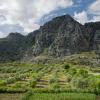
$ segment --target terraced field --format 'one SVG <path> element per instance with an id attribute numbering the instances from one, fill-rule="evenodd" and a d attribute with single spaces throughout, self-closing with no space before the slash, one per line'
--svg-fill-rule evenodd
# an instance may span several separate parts
<path id="1" fill-rule="evenodd" d="M 36 66 L 38 65 L 32 65 L 32 67 L 30 63 L 30 66 L 28 65 L 29 66 L 25 65 L 24 67 L 21 65 L 15 65 L 17 64 L 14 65 L 9 67 L 9 65 L 5 66 L 7 65 L 1 65 L 4 66 L 0 68 L 0 85 L 5 87 L 8 88 L 22 88 L 31 85 L 31 82 L 34 83 L 35 86 L 32 87 L 37 88 L 49 88 L 50 83 L 50 79 L 52 81 L 55 77 L 56 81 L 57 79 L 59 84 L 62 88 L 65 84 L 66 86 L 66 81 L 64 71 L 63 73 L 63 68 L 58 67 L 54 66 L 40 65 Z M 35 83 L 36 81 L 36 85 Z"/>
<path id="2" fill-rule="evenodd" d="M 20 63 L 7 63 L 3 64 L 0 64 L 0 93 L 20 93 L 22 94 L 26 92 L 31 90 L 35 93 L 55 93 L 55 92 L 58 93 L 58 92 L 67 93 L 71 92 L 71 93 L 75 92 L 76 93 L 89 93 L 100 94 L 100 77 L 99 68 L 93 68 L 76 65 L 66 64 L 68 63 L 50 64 L 44 64 Z M 11 99 L 4 99 L 7 100 L 14 100 L 10 98 Z M 0 96 L 4 97 L 1 94 Z M 1 99 L 4 100 L 3 98 Z M 13 95 L 12 97 L 14 97 Z M 18 100 L 17 98 L 16 100 Z"/>

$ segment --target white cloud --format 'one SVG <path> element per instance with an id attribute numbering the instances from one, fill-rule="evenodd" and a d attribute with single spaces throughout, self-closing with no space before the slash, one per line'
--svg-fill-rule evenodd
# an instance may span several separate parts
<path id="1" fill-rule="evenodd" d="M 71 0 L 0 0 L 0 25 L 4 25 L 3 26 L 7 24 L 10 25 L 8 24 L 13 25 L 13 24 L 16 25 L 21 25 L 19 26 L 24 28 L 24 32 L 29 32 L 39 28 L 39 24 L 38 26 L 37 21 L 39 21 L 43 16 L 51 13 L 51 12 L 60 8 L 65 8 L 69 7 L 73 5 L 73 1 Z"/>
<path id="2" fill-rule="evenodd" d="M 100 0 L 97 0 L 91 4 L 88 9 L 89 13 L 93 14 L 100 15 Z"/>
<path id="3" fill-rule="evenodd" d="M 87 12 L 92 15 L 93 15 L 93 17 L 90 21 L 89 19 L 89 22 L 93 21 L 92 22 L 100 21 L 100 0 L 96 0 L 88 7 L 88 11 Z"/>
<path id="4" fill-rule="evenodd" d="M 3 24 L 5 25 L 0 25 L 0 37 L 4 37 L 8 35 L 10 32 L 15 32 L 13 31 L 17 30 L 17 32 L 22 33 L 24 29 L 23 30 L 23 26 L 22 28 L 19 24 Z"/>
<path id="5" fill-rule="evenodd" d="M 6 37 L 6 34 L 5 34 L 1 32 L 0 33 L 0 38 L 5 37 Z"/>
<path id="6" fill-rule="evenodd" d="M 83 24 L 87 22 L 88 21 L 87 12 L 85 11 L 83 11 L 78 13 L 76 12 L 74 13 L 74 17 L 78 22 Z"/>
<path id="7" fill-rule="evenodd" d="M 89 22 L 93 22 L 100 21 L 100 16 L 94 15 L 96 16 L 92 16 L 94 17 L 90 20 L 89 21 Z"/>
<path id="8" fill-rule="evenodd" d="M 87 22 L 93 22 L 100 21 L 100 0 L 96 0 L 91 4 L 89 5 L 86 11 L 84 10 L 81 12 L 76 13 L 78 12 L 75 12 L 74 14 L 74 18 L 79 22 L 83 24 Z M 79 3 L 83 1 L 81 0 L 79 0 Z M 88 15 L 92 16 L 91 17 L 90 19 Z"/>

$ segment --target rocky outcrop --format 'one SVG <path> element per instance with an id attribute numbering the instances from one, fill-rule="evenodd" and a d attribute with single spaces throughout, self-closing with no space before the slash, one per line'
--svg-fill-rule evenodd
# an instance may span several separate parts
<path id="1" fill-rule="evenodd" d="M 86 35 L 88 35 L 87 31 L 84 26 L 75 21 L 72 17 L 68 15 L 66 15 L 59 17 L 55 18 L 51 21 L 47 23 L 43 26 L 40 28 L 40 32 L 39 36 L 36 40 L 36 41 L 35 45 L 33 49 L 33 53 L 34 55 L 38 55 L 41 54 L 41 53 L 46 51 L 47 53 L 47 54 L 58 57 L 61 56 L 69 55 L 74 53 L 78 53 L 82 51 L 87 51 L 89 46 L 88 36 Z"/>
<path id="2" fill-rule="evenodd" d="M 90 38 L 89 42 L 90 40 L 90 46 L 89 44 L 90 50 L 96 50 L 100 52 L 100 22 L 92 22 L 90 23 L 86 23 L 85 26 L 87 29 L 89 34 L 90 34 L 89 38 Z"/>

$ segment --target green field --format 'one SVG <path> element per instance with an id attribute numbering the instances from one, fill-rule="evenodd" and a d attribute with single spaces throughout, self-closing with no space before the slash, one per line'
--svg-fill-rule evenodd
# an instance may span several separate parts
<path id="1" fill-rule="evenodd" d="M 100 75 L 96 70 L 98 71 L 99 69 L 86 67 L 82 66 L 80 67 L 76 65 L 60 64 L 49 64 L 45 65 L 41 64 L 34 64 L 16 63 L 8 63 L 6 64 L 1 64 L 2 67 L 0 67 L 0 89 L 1 93 L 4 92 L 25 92 L 31 89 L 37 90 L 40 89 L 45 89 L 50 90 L 61 89 L 65 91 L 75 91 L 75 90 L 79 92 L 79 91 L 84 92 L 89 92 L 99 94 L 100 92 Z"/>
<path id="2" fill-rule="evenodd" d="M 11 94 L 15 94 L 14 95 L 10 97 L 16 98 L 16 100 L 18 100 L 17 97 L 16 93 L 21 93 L 21 94 L 25 93 L 30 90 L 34 92 L 32 93 L 38 93 L 34 95 L 34 94 L 29 97 L 31 98 L 35 98 L 37 97 L 37 99 L 34 100 L 38 100 L 41 100 L 42 96 L 43 96 L 44 98 L 43 100 L 45 100 L 45 98 L 45 97 L 50 95 L 53 98 L 57 97 L 62 98 L 61 94 L 62 96 L 63 94 L 64 98 L 69 98 L 69 96 L 72 95 L 71 98 L 75 98 L 82 97 L 87 98 L 87 96 L 90 98 L 95 95 L 99 95 L 100 95 L 100 69 L 99 65 L 90 64 L 90 62 L 86 63 L 83 58 L 81 58 L 77 55 L 78 56 L 74 55 L 76 56 L 72 56 L 69 58 L 64 59 L 60 61 L 58 59 L 57 63 L 56 61 L 47 63 L 44 64 L 44 63 L 35 64 L 31 63 L 20 63 L 16 62 L 8 63 L 1 63 L 0 66 L 0 94 L 1 98 L 0 100 L 4 100 L 3 98 L 4 95 L 4 97 L 5 98 L 7 95 L 7 93 Z M 92 56 L 95 60 L 96 58 L 92 53 L 92 55 L 90 55 L 90 57 Z M 39 99 L 38 99 L 38 94 L 40 98 Z M 83 95 L 79 93 L 84 93 Z M 41 95 L 40 93 L 44 94 L 43 95 Z M 4 99 L 7 100 L 9 100 L 9 99 Z M 87 59 L 86 56 L 85 59 Z M 13 100 L 14 99 L 10 99 L 11 100 Z M 81 56 L 82 57 L 83 53 Z M 90 94 L 85 94 L 88 93 Z M 100 98 L 99 96 L 97 97 Z M 89 57 L 89 55 L 87 56 Z M 45 94 L 43 93 L 47 93 Z M 75 92 L 76 94 L 74 94 Z M 1 94 L 3 94 L 2 96 Z M 76 97 L 74 96 L 76 95 Z M 94 100 L 94 96 L 93 99 Z M 59 98 L 58 100 L 60 100 Z M 75 99 L 71 99 L 73 100 Z M 90 100 L 89 98 L 88 100 Z M 70 92 L 70 95 L 69 94 Z M 80 96 L 81 95 L 83 96 Z"/>
<path id="3" fill-rule="evenodd" d="M 22 99 L 25 100 L 96 100 L 96 96 L 94 94 L 82 93 L 78 93 L 80 94 L 76 93 L 41 93 L 43 94 L 39 93 L 34 93 L 36 94 L 27 94 L 27 96 Z"/>

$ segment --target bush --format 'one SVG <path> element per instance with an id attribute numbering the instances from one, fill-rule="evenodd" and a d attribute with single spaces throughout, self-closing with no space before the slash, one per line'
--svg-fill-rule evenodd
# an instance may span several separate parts
<path id="1" fill-rule="evenodd" d="M 96 94 L 100 94 L 100 80 L 97 80 L 93 83 L 92 83 L 94 91 Z"/>
<path id="2" fill-rule="evenodd" d="M 53 79 L 50 79 L 49 83 L 52 84 L 53 83 L 57 83 L 58 81 L 59 80 L 55 78 L 51 78 Z"/>
<path id="3" fill-rule="evenodd" d="M 73 76 L 74 75 L 78 72 L 77 71 L 75 68 L 71 68 L 69 72 L 69 74 Z"/>
<path id="4" fill-rule="evenodd" d="M 59 84 L 57 83 L 52 83 L 50 86 L 51 89 L 56 89 L 60 88 Z"/>
<path id="5" fill-rule="evenodd" d="M 22 83 L 20 82 L 16 82 L 13 87 L 16 88 L 21 88 L 22 87 Z"/>
<path id="6" fill-rule="evenodd" d="M 68 70 L 70 67 L 70 65 L 66 64 L 65 66 L 64 64 L 64 69 Z"/>
<path id="7" fill-rule="evenodd" d="M 36 86 L 37 82 L 36 78 L 35 80 L 34 78 L 32 81 L 31 79 L 29 86 L 30 84 L 30 87 L 34 88 Z"/>
<path id="8" fill-rule="evenodd" d="M 88 77 L 88 71 L 86 70 L 80 69 L 78 73 L 79 76 Z"/>
<path id="9" fill-rule="evenodd" d="M 68 83 L 71 82 L 72 78 L 72 75 L 68 74 L 66 78 L 66 80 Z"/>
<path id="10" fill-rule="evenodd" d="M 29 96 L 30 98 L 33 94 L 33 92 L 31 90 L 26 93 L 25 92 L 25 96 L 21 99 L 24 100 L 29 100 Z"/>
<path id="11" fill-rule="evenodd" d="M 89 89 L 90 84 L 90 80 L 88 78 L 78 77 L 74 77 L 72 81 L 73 86 L 79 89 Z"/>
<path id="12" fill-rule="evenodd" d="M 10 84 L 15 82 L 16 80 L 16 78 L 12 77 L 14 78 L 9 78 L 6 80 L 6 84 Z"/>
<path id="13" fill-rule="evenodd" d="M 0 86 L 2 86 L 6 85 L 6 84 L 5 80 L 0 80 Z"/>

